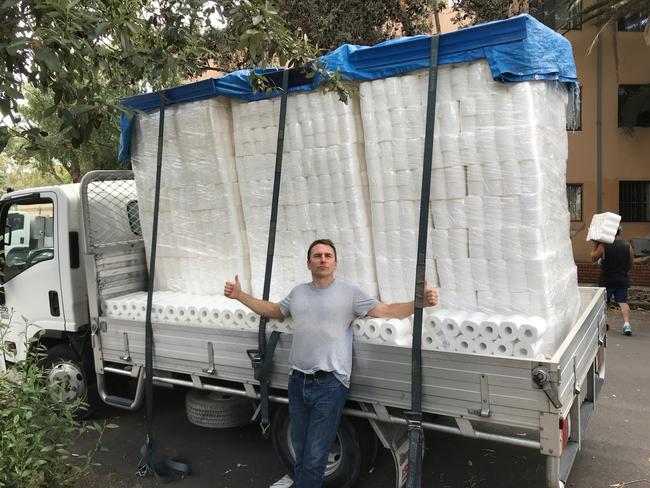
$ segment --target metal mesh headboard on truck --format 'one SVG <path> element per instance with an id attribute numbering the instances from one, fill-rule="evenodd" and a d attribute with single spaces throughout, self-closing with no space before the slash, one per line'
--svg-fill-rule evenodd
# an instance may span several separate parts
<path id="1" fill-rule="evenodd" d="M 91 253 L 99 249 L 114 245 L 133 244 L 142 241 L 142 234 L 139 219 L 137 193 L 132 171 L 93 171 L 86 174 L 81 181 L 81 199 L 83 208 L 86 252 Z"/>
<path id="2" fill-rule="evenodd" d="M 137 193 L 132 171 L 93 171 L 86 174 L 81 181 L 81 199 L 85 240 L 85 254 L 94 255 L 97 289 L 100 300 L 139 291 L 146 290 L 147 270 L 142 233 L 139 219 Z"/>

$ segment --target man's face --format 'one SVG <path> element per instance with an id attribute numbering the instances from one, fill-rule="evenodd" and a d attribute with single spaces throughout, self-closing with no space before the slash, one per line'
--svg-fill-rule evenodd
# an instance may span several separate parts
<path id="1" fill-rule="evenodd" d="M 311 249 L 310 258 L 307 264 L 313 278 L 326 278 L 332 275 L 336 269 L 337 263 L 335 257 L 334 250 L 329 246 L 325 244 L 317 244 Z"/>

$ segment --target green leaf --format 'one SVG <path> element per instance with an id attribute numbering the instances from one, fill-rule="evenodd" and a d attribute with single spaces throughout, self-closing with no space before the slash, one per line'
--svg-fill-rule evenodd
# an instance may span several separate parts
<path id="1" fill-rule="evenodd" d="M 79 115 L 87 112 L 94 109 L 96 107 L 92 105 L 82 104 L 77 104 L 69 108 L 70 112 L 75 115 Z"/>
<path id="2" fill-rule="evenodd" d="M 61 65 L 60 61 L 54 52 L 50 48 L 46 47 L 41 47 L 34 50 L 34 54 L 37 60 L 45 62 L 45 63 L 49 69 L 55 72 L 59 71 L 61 69 Z"/>
<path id="3" fill-rule="evenodd" d="M 6 47 L 5 49 L 8 55 L 12 57 L 16 57 L 16 56 L 20 50 L 24 49 L 29 46 L 30 42 L 29 40 L 24 39 L 13 43 Z"/>
<path id="4" fill-rule="evenodd" d="M 0 85 L 0 90 L 10 97 L 16 99 L 22 99 L 24 94 L 12 86 L 10 85 Z"/>

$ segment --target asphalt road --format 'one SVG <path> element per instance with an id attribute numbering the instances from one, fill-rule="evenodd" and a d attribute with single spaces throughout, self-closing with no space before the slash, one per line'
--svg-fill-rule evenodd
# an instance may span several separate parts
<path id="1" fill-rule="evenodd" d="M 650 487 L 650 311 L 632 311 L 633 336 L 627 337 L 621 334 L 622 323 L 618 310 L 609 310 L 609 321 L 611 328 L 608 338 L 606 381 L 567 485 L 572 488 L 595 488 Z M 257 424 L 235 429 L 214 430 L 197 427 L 187 421 L 184 414 L 184 391 L 158 389 L 156 393 L 155 428 L 154 435 L 165 454 L 191 460 L 192 474 L 185 479 L 174 482 L 172 486 L 188 488 L 265 488 L 285 474 L 276 459 L 270 440 L 263 439 Z M 527 486 L 533 488 L 544 488 L 544 457 L 536 451 L 435 433 L 427 433 L 422 486 L 446 488 L 505 488 Z M 78 487 L 143 488 L 158 486 L 152 478 L 140 478 L 135 474 L 139 459 L 139 449 L 145 440 L 146 427 L 143 409 L 132 413 L 106 408 L 99 415 L 120 427 L 106 431 L 103 442 L 109 451 L 98 454 L 97 460 L 102 465 L 95 468 L 93 474 L 78 482 Z M 395 484 L 392 459 L 389 452 L 380 447 L 375 466 L 367 476 L 356 484 L 358 488 L 393 488 Z M 81 452 L 93 443 L 91 438 L 83 438 L 76 445 Z"/>

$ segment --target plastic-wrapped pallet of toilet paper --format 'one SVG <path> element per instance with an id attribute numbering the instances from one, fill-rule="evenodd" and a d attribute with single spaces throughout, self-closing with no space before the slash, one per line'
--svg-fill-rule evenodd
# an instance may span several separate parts
<path id="1" fill-rule="evenodd" d="M 566 108 L 569 100 L 567 84 L 541 77 L 509 83 L 498 82 L 487 60 L 473 58 L 469 62 L 439 65 L 428 224 L 426 276 L 430 286 L 440 289 L 440 309 L 448 311 L 435 329 L 422 330 L 424 346 L 476 354 L 502 354 L 523 357 L 551 356 L 578 315 L 580 301 L 569 233 L 569 215 L 565 188 L 567 151 Z M 332 91 L 292 91 L 288 94 L 284 146 L 270 300 L 280 301 L 294 286 L 310 280 L 306 253 L 308 245 L 317 238 L 329 238 L 337 245 L 337 278 L 348 280 L 386 303 L 413 300 L 426 118 L 428 71 L 408 69 L 380 79 L 370 75 L 357 77 L 360 96 L 342 104 Z M 155 312 L 164 320 L 180 323 L 218 324 L 230 326 L 250 314 L 236 303 L 217 303 L 225 282 L 238 274 L 244 290 L 261 297 L 265 273 L 280 107 L 279 97 L 253 101 L 218 96 L 169 106 L 166 115 L 154 292 L 175 294 Z M 146 251 L 151 247 L 158 124 L 158 113 L 137 114 L 131 151 L 138 196 L 138 209 Z M 411 333 L 404 324 L 366 319 L 353 326 L 357 339 L 396 345 L 406 344 Z M 109 299 L 103 312 L 131 318 L 142 314 L 138 301 L 126 304 Z M 612 214 L 606 214 L 589 228 L 602 239 L 613 231 Z M 273 321 L 272 328 L 287 326 Z"/>
<path id="2" fill-rule="evenodd" d="M 621 220 L 621 216 L 610 212 L 599 214 L 595 214 L 589 226 L 586 240 L 588 241 L 592 240 L 608 244 L 614 242 Z"/>

